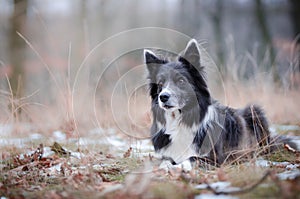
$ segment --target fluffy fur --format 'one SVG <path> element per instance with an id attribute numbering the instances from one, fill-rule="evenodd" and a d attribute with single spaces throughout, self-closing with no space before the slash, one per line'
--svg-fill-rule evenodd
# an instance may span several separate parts
<path id="1" fill-rule="evenodd" d="M 149 50 L 144 50 L 144 58 L 148 69 L 149 89 L 152 102 L 153 123 L 151 129 L 152 141 L 156 152 L 160 153 L 164 158 L 170 160 L 173 164 L 177 164 L 192 158 L 200 158 L 205 157 L 219 164 L 223 163 L 227 160 L 238 157 L 257 147 L 267 146 L 270 141 L 270 134 L 268 128 L 268 123 L 262 109 L 256 105 L 251 105 L 241 109 L 234 109 L 220 104 L 211 97 L 204 75 L 204 69 L 200 61 L 200 52 L 197 41 L 192 39 L 183 52 L 175 61 L 169 61 L 160 58 L 153 52 Z"/>

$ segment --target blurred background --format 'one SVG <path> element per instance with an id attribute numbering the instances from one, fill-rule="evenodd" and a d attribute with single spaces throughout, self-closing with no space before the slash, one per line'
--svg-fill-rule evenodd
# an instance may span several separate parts
<path id="1" fill-rule="evenodd" d="M 299 94 L 300 84 L 299 44 L 300 40 L 300 0 L 193 0 L 189 1 L 177 0 L 154 0 L 150 1 L 128 0 L 124 1 L 114 0 L 107 1 L 79 0 L 40 1 L 34 0 L 0 0 L 0 119 L 1 123 L 33 124 L 39 132 L 46 133 L 59 128 L 71 136 L 74 131 L 80 134 L 93 127 L 109 128 L 117 126 L 120 131 L 136 135 L 148 135 L 149 127 L 151 122 L 150 103 L 145 83 L 141 79 L 145 80 L 142 53 L 142 48 L 164 48 L 176 53 L 184 48 L 189 38 L 196 38 L 209 58 L 204 64 L 208 69 L 208 77 L 214 97 L 227 105 L 238 107 L 255 102 L 260 103 L 265 109 L 272 123 L 300 124 L 300 98 Z"/>

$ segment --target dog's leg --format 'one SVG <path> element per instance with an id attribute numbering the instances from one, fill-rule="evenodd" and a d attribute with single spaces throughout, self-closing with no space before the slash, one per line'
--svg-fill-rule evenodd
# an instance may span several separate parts
<path id="1" fill-rule="evenodd" d="M 174 166 L 169 160 L 163 160 L 160 165 L 159 168 L 160 169 L 164 169 L 162 170 L 168 171 Z"/>
<path id="2" fill-rule="evenodd" d="M 172 165 L 177 168 L 181 168 L 183 171 L 187 172 L 192 170 L 192 168 L 193 168 L 190 160 L 186 160 L 181 163 L 176 165 Z"/>
<path id="3" fill-rule="evenodd" d="M 168 160 L 163 160 L 159 167 L 161 169 L 166 170 L 164 171 L 169 171 L 170 169 L 177 168 L 181 169 L 186 172 L 193 170 L 191 169 L 193 168 L 190 160 L 186 160 L 178 164 L 173 164 Z"/>

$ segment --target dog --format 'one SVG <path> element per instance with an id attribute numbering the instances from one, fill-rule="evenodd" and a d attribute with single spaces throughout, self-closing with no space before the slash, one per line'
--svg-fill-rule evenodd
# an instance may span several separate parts
<path id="1" fill-rule="evenodd" d="M 200 158 L 206 158 L 218 165 L 228 162 L 254 151 L 253 149 L 263 148 L 269 145 L 271 141 L 268 122 L 263 110 L 257 105 L 250 105 L 241 109 L 236 109 L 222 105 L 212 97 L 208 88 L 204 68 L 201 63 L 200 50 L 198 43 L 195 39 L 191 39 L 182 53 L 173 61 L 157 56 L 152 50 L 144 49 L 144 61 L 148 71 L 149 89 L 149 93 L 152 101 L 151 106 L 153 117 L 153 122 L 151 128 L 151 133 L 152 141 L 155 151 L 161 155 L 164 160 L 168 160 L 174 165 L 179 164 L 187 160 L 194 160 Z"/>

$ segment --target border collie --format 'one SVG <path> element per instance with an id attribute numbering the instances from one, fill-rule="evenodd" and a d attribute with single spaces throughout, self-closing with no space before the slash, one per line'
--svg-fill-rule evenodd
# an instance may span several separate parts
<path id="1" fill-rule="evenodd" d="M 162 155 L 164 159 L 170 160 L 172 164 L 179 164 L 186 160 L 191 160 L 195 158 L 207 158 L 217 164 L 221 164 L 229 160 L 242 156 L 255 148 L 266 146 L 270 143 L 270 134 L 267 120 L 261 108 L 256 105 L 251 105 L 241 109 L 235 109 L 222 105 L 212 98 L 207 85 L 205 77 L 204 68 L 201 64 L 200 59 L 200 52 L 197 40 L 191 39 L 184 50 L 174 61 L 163 59 L 150 50 L 144 50 L 144 58 L 148 71 L 149 87 L 152 103 L 153 123 L 151 129 L 152 141 L 155 151 Z"/>

